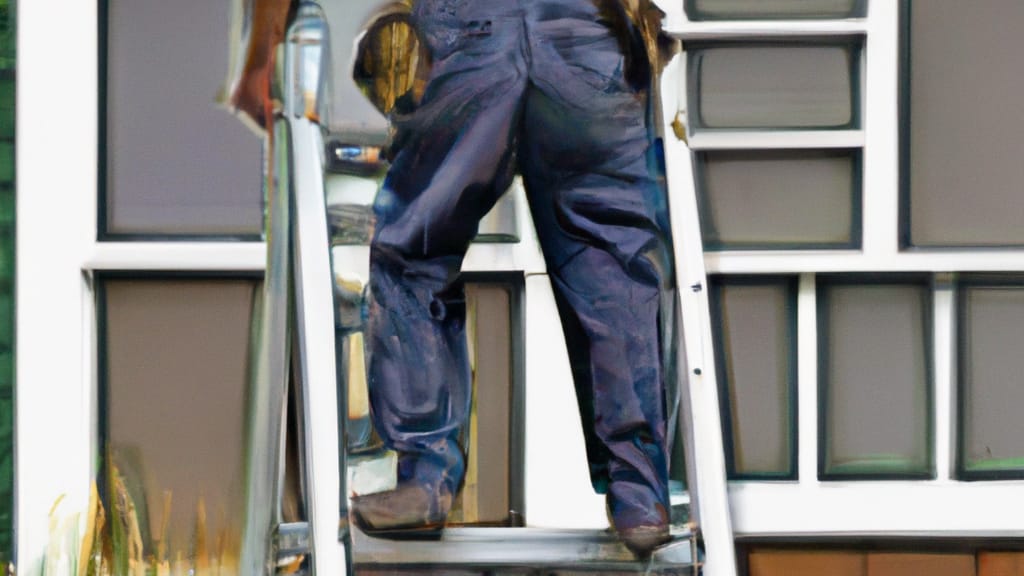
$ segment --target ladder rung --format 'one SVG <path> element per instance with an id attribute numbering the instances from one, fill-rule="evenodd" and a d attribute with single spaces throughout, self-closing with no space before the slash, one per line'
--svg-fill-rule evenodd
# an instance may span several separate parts
<path id="1" fill-rule="evenodd" d="M 394 540 L 371 538 L 353 527 L 352 532 L 353 563 L 358 571 L 402 567 L 403 572 L 413 568 L 435 573 L 441 567 L 463 570 L 518 567 L 555 569 L 570 568 L 575 572 L 585 572 L 649 570 L 653 574 L 693 574 L 694 534 L 685 528 L 673 527 L 672 542 L 656 550 L 649 561 L 640 561 L 608 530 L 579 530 L 532 528 L 448 528 L 441 539 L 436 541 Z"/>
<path id="2" fill-rule="evenodd" d="M 283 523 L 278 526 L 274 536 L 273 544 L 275 561 L 278 566 L 290 564 L 310 553 L 312 546 L 310 528 L 308 522 L 296 522 L 292 523 Z"/>

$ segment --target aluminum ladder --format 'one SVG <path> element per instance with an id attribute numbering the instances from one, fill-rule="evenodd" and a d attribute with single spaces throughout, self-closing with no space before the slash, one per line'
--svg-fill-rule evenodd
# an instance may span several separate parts
<path id="1" fill-rule="evenodd" d="M 443 566 L 461 570 L 499 571 L 505 568 L 571 569 L 577 571 L 636 571 L 643 573 L 736 576 L 736 563 L 729 508 L 708 295 L 690 152 L 683 137 L 674 136 L 673 124 L 683 107 L 679 102 L 684 71 L 682 55 L 669 65 L 662 79 L 664 148 L 682 322 L 680 349 L 678 420 L 685 442 L 688 499 L 672 498 L 688 509 L 688 524 L 674 527 L 675 542 L 655 552 L 647 563 L 637 562 L 613 536 L 605 532 L 517 528 L 452 528 L 437 542 L 398 542 L 369 538 L 348 527 L 344 497 L 343 400 L 346 391 L 337 389 L 334 329 L 331 260 L 324 190 L 324 91 L 330 84 L 329 32 L 323 11 L 315 1 L 302 0 L 279 53 L 278 92 L 284 105 L 276 113 L 267 162 L 268 260 L 258 339 L 247 460 L 246 527 L 243 536 L 243 569 L 246 574 L 271 574 L 293 560 L 308 557 L 308 571 L 317 574 L 345 574 L 362 565 Z M 289 373 L 295 373 L 307 522 L 287 525 L 280 520 Z"/>

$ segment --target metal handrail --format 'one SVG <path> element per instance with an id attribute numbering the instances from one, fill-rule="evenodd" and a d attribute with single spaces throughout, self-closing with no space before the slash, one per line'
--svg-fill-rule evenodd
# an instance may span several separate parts
<path id="1" fill-rule="evenodd" d="M 281 96 L 281 106 L 274 113 L 273 129 L 267 136 L 265 179 L 267 202 L 267 266 L 263 297 L 254 332 L 251 385 L 248 402 L 245 524 L 243 530 L 241 568 L 243 575 L 274 575 L 279 564 L 311 558 L 308 564 L 311 574 L 346 574 L 344 541 L 338 542 L 343 460 L 337 443 L 342 423 L 338 420 L 334 341 L 334 318 L 322 312 L 333 309 L 330 257 L 323 187 L 324 155 L 322 122 L 326 124 L 330 68 L 328 27 L 321 7 L 313 0 L 302 0 L 278 53 L 274 93 Z M 302 476 L 305 493 L 307 523 L 282 524 L 282 496 L 287 395 L 290 374 L 295 374 L 301 415 Z"/>

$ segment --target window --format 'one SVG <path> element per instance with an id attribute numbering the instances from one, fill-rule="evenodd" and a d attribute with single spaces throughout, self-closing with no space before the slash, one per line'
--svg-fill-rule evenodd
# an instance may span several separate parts
<path id="1" fill-rule="evenodd" d="M 147 565 L 152 569 L 201 569 L 207 565 L 236 571 L 241 542 L 245 478 L 245 417 L 252 315 L 260 288 L 260 270 L 242 255 L 251 249 L 263 253 L 257 243 L 201 244 L 202 239 L 258 240 L 263 233 L 262 141 L 215 101 L 227 70 L 229 7 L 194 1 L 175 4 L 102 0 L 98 1 L 100 90 L 99 167 L 93 261 L 79 264 L 95 276 L 98 401 L 98 453 L 103 465 L 97 476 L 109 524 L 104 536 L 118 552 L 115 571 L 127 570 L 124 562 Z M 133 241 L 129 256 L 117 248 L 121 240 Z M 141 548 L 125 546 L 137 529 Z M 164 240 L 192 240 L 191 244 L 163 244 Z"/>
<path id="2" fill-rule="evenodd" d="M 766 283 L 797 275 L 795 294 L 795 476 L 787 481 L 731 475 L 729 494 L 736 534 L 756 539 L 867 535 L 883 538 L 905 532 L 958 538 L 1019 528 L 1019 521 L 1004 521 L 990 511 L 1019 498 L 1020 482 L 989 482 L 993 479 L 1020 480 L 1019 452 L 1009 440 L 1020 433 L 1011 420 L 1021 402 L 1008 376 L 1019 370 L 1006 346 L 1015 339 L 1015 303 L 1024 257 L 1014 221 L 1015 199 L 1001 199 L 1013 186 L 989 186 L 998 179 L 1016 184 L 1011 160 L 1019 147 L 1002 136 L 1013 128 L 989 129 L 990 116 L 1015 117 L 1007 111 L 1018 75 L 1007 73 L 1009 22 L 1018 21 L 1016 3 L 994 1 L 965 17 L 949 3 L 905 2 L 861 2 L 851 19 L 842 3 L 804 2 L 782 16 L 778 3 L 686 2 L 686 21 L 670 20 L 688 48 L 685 118 L 689 148 L 671 160 L 693 172 L 707 268 L 727 292 L 754 280 Z M 832 50 L 848 46 L 851 56 L 803 78 L 766 54 L 775 47 L 810 50 L 824 63 Z M 724 316 L 713 320 L 727 361 L 754 362 L 753 344 L 741 354 L 731 340 L 737 321 Z M 715 49 L 761 48 L 760 70 L 743 76 L 741 58 L 703 59 Z M 718 369 L 720 390 L 736 395 L 729 364 Z M 950 501 L 970 502 L 953 518 L 934 513 Z M 958 177 L 980 189 L 968 200 L 958 199 Z M 826 105 L 803 113 L 792 103 L 819 97 Z M 730 396 L 722 416 L 745 418 Z M 761 321 L 748 333 L 772 333 L 771 321 Z M 819 86 L 790 100 L 786 88 Z M 900 163 L 900 142 L 891 137 L 902 126 L 905 157 Z M 806 18 L 797 11 L 822 9 L 835 11 Z M 772 339 L 764 335 L 753 342 L 768 348 Z M 835 88 L 845 75 L 850 91 Z M 761 421 L 759 413 L 744 425 L 754 427 Z M 938 219 L 940 203 L 951 217 Z M 944 117 L 972 109 L 948 123 Z"/>
<path id="3" fill-rule="evenodd" d="M 245 439 L 245 413 L 251 322 L 260 284 L 253 278 L 142 277 L 119 274 L 101 276 L 98 286 L 101 383 L 101 430 L 107 527 L 106 537 L 114 548 L 115 571 L 128 571 L 119 562 L 187 570 L 208 567 L 236 571 L 242 536 Z M 136 531 L 141 539 L 141 550 L 128 543 Z"/>
<path id="4" fill-rule="evenodd" d="M 734 34 L 710 40 L 708 32 L 695 26 L 696 41 L 687 41 L 687 93 L 690 147 L 698 152 L 694 159 L 699 214 L 705 249 L 718 251 L 775 250 L 830 250 L 859 248 L 862 240 L 862 156 L 861 103 L 863 92 L 863 37 L 849 32 L 841 36 Z"/>
<path id="5" fill-rule="evenodd" d="M 697 43 L 688 46 L 691 102 L 694 108 L 691 118 L 694 127 L 701 129 L 833 129 L 856 127 L 859 123 L 859 43 L 824 39 L 819 41 L 731 42 Z"/>
<path id="6" fill-rule="evenodd" d="M 1024 389 L 1020 385 L 1020 376 L 1024 371 L 1024 359 L 1020 352 L 1020 344 L 1024 339 L 1024 282 L 1020 277 L 964 275 L 959 283 L 958 352 L 960 449 L 958 471 L 966 479 L 1024 478 L 1024 453 L 1019 440 L 1024 432 L 1019 415 L 1024 403 Z"/>
<path id="7" fill-rule="evenodd" d="M 931 450 L 931 367 L 928 338 L 931 334 L 928 284 L 919 280 L 873 281 L 842 277 L 820 278 L 818 288 L 820 419 L 821 442 L 818 474 L 824 478 L 886 477 L 929 477 L 933 474 Z"/>
<path id="8" fill-rule="evenodd" d="M 857 150 L 717 150 L 698 153 L 698 197 L 705 250 L 814 248 L 855 248 L 860 242 L 860 156 Z"/>
<path id="9" fill-rule="evenodd" d="M 522 447 L 521 443 L 522 409 L 522 278 L 509 274 L 471 274 L 466 277 L 467 336 L 472 377 L 473 397 L 469 421 L 462 433 L 461 443 L 467 454 L 467 472 L 464 485 L 449 517 L 449 523 L 456 525 L 519 525 L 522 521 Z M 358 493 L 372 491 L 389 480 L 378 476 L 390 474 L 390 468 L 385 465 L 390 456 L 382 451 L 381 442 L 373 430 L 370 420 L 361 324 L 347 323 L 345 319 L 354 317 L 348 310 L 356 297 L 354 306 L 361 307 L 361 290 L 336 293 L 343 319 L 337 334 L 343 353 L 338 365 L 348 392 L 347 438 L 349 454 L 350 491 Z"/>
<path id="10" fill-rule="evenodd" d="M 100 57 L 105 85 L 101 142 L 101 183 L 100 236 L 114 239 L 141 237 L 237 237 L 256 239 L 262 233 L 261 140 L 215 101 L 227 70 L 229 6 L 194 0 L 170 3 L 157 0 L 102 0 L 101 5 L 103 52 Z"/>
<path id="11" fill-rule="evenodd" d="M 520 313 L 521 281 L 485 281 L 467 284 L 467 322 L 473 384 L 473 402 L 468 429 L 463 432 L 463 444 L 467 451 L 467 474 L 464 488 L 448 520 L 454 523 L 492 525 L 515 525 L 522 522 L 522 481 L 521 444 L 517 440 L 521 425 L 522 383 L 520 377 L 521 350 L 516 350 L 521 339 Z"/>
<path id="12" fill-rule="evenodd" d="M 81 536 L 78 519 L 86 521 L 92 483 L 105 481 L 98 465 L 104 455 L 98 440 L 106 411 L 99 406 L 100 359 L 108 352 L 98 347 L 96 299 L 106 280 L 125 283 L 204 279 L 253 282 L 262 271 L 266 250 L 258 240 L 262 231 L 261 142 L 214 102 L 226 70 L 227 46 L 215 43 L 226 37 L 228 6 L 200 1 L 166 5 L 114 0 L 60 4 L 19 2 L 19 68 L 32 72 L 18 76 L 18 92 L 33 95 L 19 100 L 19 118 L 32 120 L 18 131 L 18 258 L 17 387 L 17 483 L 32 490 L 17 490 L 17 553 L 20 571 L 59 572 L 59 562 L 77 562 L 78 552 L 66 544 Z M 220 117 L 225 131 L 238 127 L 249 147 L 239 161 L 203 152 L 222 146 L 225 134 L 217 134 Z M 193 117 L 174 117 L 179 125 L 151 124 L 147 120 L 194 105 L 200 126 L 185 126 Z M 172 495 L 171 509 L 187 518 L 197 510 L 182 491 Z M 149 328 L 126 345 L 149 343 L 169 334 Z M 209 529 L 220 522 L 221 512 L 210 498 L 206 512 Z M 239 173 L 255 186 L 236 189 L 224 183 Z M 237 193 L 229 211 L 201 205 L 205 199 L 217 204 Z M 140 499 L 154 519 L 162 512 L 162 495 L 155 492 L 155 508 Z M 146 300 L 154 318 L 167 301 Z M 204 71 L 186 74 L 181 57 Z M 201 173 L 202 182 L 167 181 Z M 219 342 L 213 348 L 237 349 L 239 342 Z M 138 66 L 135 85 L 122 71 Z M 213 236 L 251 241 L 203 242 Z M 125 176 L 146 187 L 124 188 Z M 46 119 L 57 118 L 58 130 L 46 129 Z M 185 213 L 163 209 L 166 204 L 185 208 Z M 202 152 L 194 162 L 188 159 L 188 152 Z M 163 242 L 188 236 L 190 242 Z M 214 36 L 203 37 L 205 24 Z M 240 333 L 243 349 L 248 331 Z M 57 527 L 51 535 L 48 519 Z"/>
<path id="13" fill-rule="evenodd" d="M 992 514 L 1020 501 L 1019 454 L 1009 440 L 1017 434 L 1008 412 L 995 410 L 1020 402 L 1003 375 L 1016 369 L 1013 357 L 999 348 L 1013 335 L 1024 249 L 1016 225 L 1019 197 L 1010 185 L 1020 181 L 1012 160 L 1020 156 L 1017 132 L 1018 79 L 1006 30 L 1021 20 L 1012 0 L 992 0 L 965 12 L 951 2 L 689 0 L 669 7 L 671 32 L 710 58 L 702 81 L 710 91 L 698 98 L 696 86 L 679 89 L 679 98 L 688 99 L 689 148 L 670 158 L 669 167 L 689 174 L 695 159 L 708 247 L 706 267 L 730 288 L 730 279 L 797 277 L 795 346 L 798 395 L 791 418 L 798 431 L 795 478 L 784 481 L 734 478 L 728 490 L 738 536 L 759 539 L 834 534 L 839 538 L 915 533 L 958 539 L 1020 533 L 1022 514 Z M 44 130 L 20 130 L 18 136 L 18 462 L 15 470 L 19 483 L 33 482 L 18 498 L 18 553 L 23 563 L 36 563 L 50 540 L 42 521 L 62 494 L 64 511 L 81 510 L 89 498 L 83 478 L 92 478 L 92 271 L 196 275 L 198 269 L 223 277 L 263 269 L 264 247 L 259 242 L 181 243 L 176 248 L 157 240 L 185 236 L 256 238 L 260 226 L 250 227 L 248 233 L 210 225 L 204 230 L 179 231 L 186 218 L 174 216 L 146 230 L 110 226 L 97 231 L 117 190 L 109 169 L 100 179 L 94 150 L 99 139 L 95 124 L 109 132 L 117 112 L 110 105 L 115 97 L 96 83 L 97 55 L 93 50 L 52 51 L 53 37 L 86 48 L 95 44 L 96 3 L 64 3 L 61 19 L 46 3 L 20 3 L 19 91 L 33 95 L 18 102 L 21 118 L 44 118 L 66 108 L 68 84 L 99 94 L 102 105 L 61 116 L 61 134 L 56 143 Z M 883 325 L 890 320 L 866 304 L 869 288 L 887 291 L 890 309 L 919 310 L 922 329 L 900 326 L 882 336 L 926 351 L 920 362 L 916 356 L 906 374 L 932 371 L 923 405 L 927 415 L 913 405 L 900 424 L 903 433 L 921 434 L 923 417 L 930 475 L 889 477 L 880 483 L 870 473 L 843 480 L 818 476 L 819 445 L 830 437 L 818 418 L 845 372 L 819 356 L 820 336 L 839 325 L 860 329 L 869 318 Z M 576 496 L 587 489 L 541 472 L 556 464 L 571 471 L 564 452 L 543 444 L 571 428 L 535 400 L 562 392 L 542 388 L 527 394 L 524 498 L 530 514 L 548 526 L 561 519 L 548 512 L 560 496 Z M 778 76 L 832 87 L 821 92 L 825 106 L 804 118 L 799 101 L 736 93 L 725 73 L 742 67 L 728 48 L 805 49 L 808 60 L 837 67 L 802 79 L 775 52 L 757 61 L 782 67 Z M 476 244 L 466 262 L 472 270 L 526 270 L 523 304 L 555 318 L 554 307 L 543 308 L 543 265 Z M 527 326 L 529 383 L 564 382 L 566 373 L 551 370 L 555 339 L 543 340 L 547 327 Z M 978 555 L 977 572 L 1019 561 L 1007 552 Z M 769 217 L 746 220 L 745 203 L 789 218 L 762 229 Z M 785 91 L 762 74 L 740 76 L 746 87 Z M 835 350 L 854 358 L 872 355 L 840 337 Z M 832 314 L 831 302 L 848 297 L 865 319 L 849 311 Z M 921 395 L 920 381 L 885 392 Z M 922 445 L 914 438 L 902 451 L 917 458 Z M 97 218 L 98 186 L 111 185 Z M 868 451 L 857 445 L 840 445 L 844 457 Z M 219 71 L 202 105 L 210 103 L 219 84 Z M 595 507 L 565 505 L 604 516 L 599 502 Z M 129 249 L 114 240 L 147 238 Z M 110 115 L 98 123 L 93 113 L 102 106 Z M 261 198 L 252 192 L 253 210 L 258 213 Z M 0 109 L 12 93 L 0 91 Z M 57 154 L 54 146 L 79 152 Z M 539 491 L 557 498 L 540 501 Z"/>
<path id="14" fill-rule="evenodd" d="M 686 0 L 686 10 L 690 20 L 769 19 L 818 19 L 841 18 L 864 16 L 866 0 Z"/>
<path id="15" fill-rule="evenodd" d="M 1020 194 L 1024 173 L 1024 145 L 1020 137 L 1024 121 L 1016 111 L 1024 97 L 1024 77 L 1019 73 L 1017 24 L 1024 19 L 1024 4 L 1011 0 L 995 0 L 973 5 L 968 11 L 956 0 L 904 2 L 904 34 L 902 116 L 903 244 L 908 247 L 1000 247 L 1024 245 L 1024 229 L 1020 225 L 1020 216 L 1024 211 L 1024 195 Z"/>
<path id="16" fill-rule="evenodd" d="M 711 280 L 711 308 L 716 330 L 715 351 L 718 358 L 718 379 L 728 472 L 731 479 L 791 479 L 796 477 L 796 279 L 792 277 L 719 277 Z"/>

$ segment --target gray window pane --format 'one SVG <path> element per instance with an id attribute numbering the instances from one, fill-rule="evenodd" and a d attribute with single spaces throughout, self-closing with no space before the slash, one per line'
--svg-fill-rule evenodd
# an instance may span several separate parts
<path id="1" fill-rule="evenodd" d="M 690 51 L 691 100 L 698 108 L 692 120 L 697 128 L 845 128 L 856 123 L 856 81 L 853 72 L 857 51 L 849 44 L 777 44 L 711 45 Z"/>
<path id="2" fill-rule="evenodd" d="M 108 0 L 106 82 L 106 162 L 104 233 L 138 235 L 258 235 L 262 232 L 261 139 L 214 101 L 227 72 L 229 4 L 204 0 Z"/>
<path id="3" fill-rule="evenodd" d="M 1024 21 L 1024 4 L 1018 0 L 992 0 L 966 5 L 958 0 L 930 0 L 911 3 L 909 31 L 909 63 L 904 80 L 909 86 L 909 115 L 904 117 L 904 145 L 909 147 L 909 162 L 904 163 L 905 176 L 909 178 L 909 208 L 904 210 L 904 218 L 909 218 L 907 243 L 918 246 L 1024 245 L 1024 228 L 1020 222 L 1024 209 L 1024 163 L 1023 116 L 1018 112 L 1024 97 L 1024 79 L 1019 60 L 1020 23 Z"/>
<path id="4" fill-rule="evenodd" d="M 467 313 L 467 328 L 474 388 L 472 406 L 468 429 L 463 431 L 464 444 L 468 456 L 466 481 L 449 517 L 452 523 L 469 523 L 504 524 L 510 519 L 510 437 L 512 384 L 511 295 L 506 285 L 481 283 L 466 285 Z"/>
<path id="5" fill-rule="evenodd" d="M 863 16 L 865 0 L 686 0 L 686 8 L 689 18 L 693 20 L 749 19 L 830 19 Z"/>
<path id="6" fill-rule="evenodd" d="M 805 247 L 854 247 L 859 245 L 860 225 L 859 152 L 849 150 L 799 151 L 717 151 L 698 154 L 701 229 L 706 249 L 725 249 Z"/>
<path id="7" fill-rule="evenodd" d="M 716 349 L 723 406 L 728 469 L 730 478 L 795 477 L 795 438 L 792 408 L 795 404 L 795 282 L 791 279 L 759 279 L 755 280 L 719 278 L 713 281 L 713 300 L 716 323 Z"/>
<path id="8" fill-rule="evenodd" d="M 1024 340 L 1024 284 L 998 286 L 966 285 L 961 294 L 960 326 L 961 430 L 961 467 L 967 474 L 1015 471 L 1018 475 L 1024 473 L 1024 417 L 1024 388 L 1021 384 L 1021 376 L 1024 372 L 1024 357 L 1021 353 L 1021 344 Z"/>
<path id="9" fill-rule="evenodd" d="M 521 519 L 512 512 L 520 509 L 516 499 L 520 497 L 521 483 L 516 480 L 521 471 L 517 457 L 521 437 L 513 434 L 520 405 L 517 399 L 521 391 L 516 388 L 516 348 L 521 349 L 520 328 L 515 321 L 521 285 L 513 281 L 495 280 L 470 281 L 465 284 L 467 311 L 466 317 L 467 337 L 472 375 L 473 396 L 469 421 L 460 440 L 467 455 L 467 472 L 465 482 L 448 518 L 450 525 L 513 525 Z M 335 294 L 335 301 L 339 308 L 337 334 L 343 343 L 339 366 L 348 394 L 348 434 L 349 466 L 358 472 L 352 488 L 355 492 L 386 484 L 391 479 L 380 477 L 381 472 L 391 474 L 390 468 L 375 466 L 388 457 L 370 423 L 361 313 L 363 292 L 361 283 L 351 280 L 338 280 L 343 285 Z"/>
<path id="10" fill-rule="evenodd" d="M 823 477 L 862 476 L 926 476 L 932 474 L 930 435 L 931 424 L 928 331 L 929 290 L 924 283 L 875 283 L 853 284 L 849 280 L 819 279 L 819 366 L 821 457 L 818 470 Z"/>
<path id="11" fill-rule="evenodd" d="M 189 570 L 204 563 L 234 574 L 241 537 L 244 438 L 244 409 L 250 322 L 258 281 L 247 279 L 203 280 L 177 279 L 109 279 L 102 283 L 105 314 L 100 318 L 104 335 L 102 346 L 104 397 L 101 426 L 106 443 L 103 479 L 106 488 L 107 530 L 113 530 L 113 545 L 118 546 L 117 529 L 110 526 L 123 513 L 120 529 L 130 534 L 136 524 L 143 548 L 138 552 L 152 570 L 154 561 Z"/>

